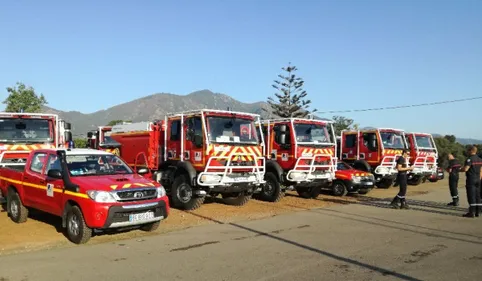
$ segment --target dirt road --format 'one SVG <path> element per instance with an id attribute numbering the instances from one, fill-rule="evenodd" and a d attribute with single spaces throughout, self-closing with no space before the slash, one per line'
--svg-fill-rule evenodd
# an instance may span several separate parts
<path id="1" fill-rule="evenodd" d="M 322 208 L 358 199 L 393 197 L 399 190 L 393 187 L 389 189 L 375 189 L 365 196 L 351 197 L 335 197 L 324 194 L 317 199 L 310 200 L 299 198 L 295 192 L 291 192 L 277 204 L 252 200 L 245 206 L 235 207 L 216 202 L 205 203 L 201 208 L 191 212 L 185 212 L 173 209 L 169 218 L 163 222 L 158 230 L 152 233 L 146 233 L 138 230 L 117 234 L 96 236 L 88 244 L 102 243 L 130 238 L 136 238 L 159 234 L 201 225 L 212 224 L 213 220 L 225 222 L 231 222 L 264 218 L 278 215 L 290 212 L 316 208 Z M 67 247 L 74 247 L 61 232 L 59 219 L 46 214 L 33 213 L 30 219 L 25 224 L 14 224 L 7 216 L 6 212 L 2 210 L 0 214 L 0 255 L 52 248 Z M 409 186 L 409 195 L 423 194 L 436 189 L 446 189 L 446 181 L 435 183 L 426 183 L 415 187 Z"/>
<path id="2" fill-rule="evenodd" d="M 356 202 L 332 203 L 329 207 L 296 212 L 288 212 L 274 217 L 236 222 L 231 219 L 220 221 L 210 218 L 212 224 L 159 235 L 100 244 L 92 244 L 60 249 L 0 257 L 0 280 L 10 281 L 21 280 L 79 280 L 83 279 L 104 280 L 317 280 L 479 280 L 482 273 L 482 236 L 481 219 L 467 219 L 460 216 L 467 209 L 446 207 L 447 188 L 427 185 L 411 189 L 409 200 L 413 210 L 393 210 L 387 208 L 388 200 L 382 199 L 396 194 L 396 189 L 375 191 L 372 195 L 381 195 Z M 324 203 L 337 199 L 325 196 Z M 255 208 L 259 204 L 253 202 L 248 208 Z M 298 199 L 287 197 L 288 202 Z"/>

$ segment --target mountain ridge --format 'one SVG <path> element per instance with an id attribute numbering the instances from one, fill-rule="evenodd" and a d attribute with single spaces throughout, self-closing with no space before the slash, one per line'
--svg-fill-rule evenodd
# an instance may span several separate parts
<path id="1" fill-rule="evenodd" d="M 149 95 L 113 106 L 109 108 L 100 110 L 90 113 L 84 113 L 77 111 L 64 111 L 43 105 L 43 112 L 57 114 L 61 118 L 72 124 L 72 131 L 75 137 L 85 137 L 88 131 L 94 130 L 99 126 L 107 125 L 111 120 L 129 120 L 134 122 L 158 119 L 163 118 L 166 113 L 202 109 L 215 109 L 226 110 L 229 106 L 229 110 L 259 114 L 264 118 L 269 117 L 263 109 L 269 108 L 269 103 L 261 101 L 249 103 L 239 101 L 224 93 L 216 93 L 207 89 L 203 89 L 186 95 L 181 95 L 161 92 Z M 456 138 L 462 144 L 482 144 L 482 140 L 467 138 Z M 434 136 L 443 136 L 439 134 L 433 134 Z M 317 117 L 317 119 L 327 119 Z"/>

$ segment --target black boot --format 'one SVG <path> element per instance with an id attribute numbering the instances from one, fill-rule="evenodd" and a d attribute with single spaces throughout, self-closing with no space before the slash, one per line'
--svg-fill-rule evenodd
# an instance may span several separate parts
<path id="1" fill-rule="evenodd" d="M 476 206 L 470 206 L 469 208 L 469 212 L 463 215 L 463 217 L 472 218 L 476 217 L 475 216 L 476 211 L 477 211 L 475 207 Z"/>
<path id="2" fill-rule="evenodd" d="M 404 197 L 401 201 L 401 207 L 399 208 L 404 209 L 410 209 L 409 205 L 406 203 L 406 199 Z"/>
<path id="3" fill-rule="evenodd" d="M 391 203 L 389 205 L 390 207 L 395 209 L 399 209 L 398 203 L 400 202 L 400 198 L 397 196 L 395 196 Z"/>
<path id="4" fill-rule="evenodd" d="M 453 201 L 453 202 L 446 204 L 449 206 L 459 206 L 459 200 L 458 198 L 454 198 Z"/>

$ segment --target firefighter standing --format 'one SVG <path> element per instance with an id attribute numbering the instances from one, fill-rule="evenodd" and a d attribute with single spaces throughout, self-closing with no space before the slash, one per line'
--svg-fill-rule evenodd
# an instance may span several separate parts
<path id="1" fill-rule="evenodd" d="M 466 173 L 466 187 L 467 195 L 469 206 L 469 212 L 462 216 L 472 218 L 475 216 L 478 217 L 480 212 L 482 211 L 481 196 L 481 189 L 480 185 L 481 181 L 482 159 L 477 155 L 477 149 L 475 146 L 471 146 L 468 150 L 469 155 L 465 162 L 464 167 L 460 171 Z"/>
<path id="2" fill-rule="evenodd" d="M 450 193 L 452 198 L 452 202 L 447 204 L 450 206 L 459 206 L 458 186 L 459 176 L 459 171 L 461 166 L 459 162 L 454 156 L 451 152 L 448 156 L 449 162 L 447 169 L 447 171 L 449 174 L 449 185 Z"/>
<path id="3" fill-rule="evenodd" d="M 414 169 L 414 167 L 408 167 L 406 159 L 408 156 L 408 151 L 404 149 L 401 156 L 397 160 L 396 166 L 398 171 L 397 177 L 398 181 L 399 189 L 399 193 L 395 196 L 390 205 L 392 208 L 399 209 L 398 203 L 401 202 L 400 209 L 409 209 L 409 206 L 407 205 L 405 197 L 407 189 L 407 171 L 410 171 Z"/>

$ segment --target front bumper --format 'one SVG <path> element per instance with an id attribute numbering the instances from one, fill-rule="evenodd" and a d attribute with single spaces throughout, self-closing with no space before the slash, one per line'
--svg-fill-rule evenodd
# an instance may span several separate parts
<path id="1" fill-rule="evenodd" d="M 102 227 L 103 229 L 114 228 L 127 227 L 151 223 L 163 220 L 168 217 L 168 207 L 164 199 L 157 202 L 136 204 L 128 205 L 112 206 L 109 208 L 106 220 Z M 153 214 L 149 216 L 145 214 L 143 218 L 135 220 L 135 215 L 144 214 L 148 213 Z"/>
<path id="2" fill-rule="evenodd" d="M 363 180 L 359 182 L 355 182 L 351 181 L 350 182 L 347 186 L 348 193 L 349 192 L 353 192 L 370 190 L 374 188 L 375 186 L 375 182 L 372 180 Z"/>

